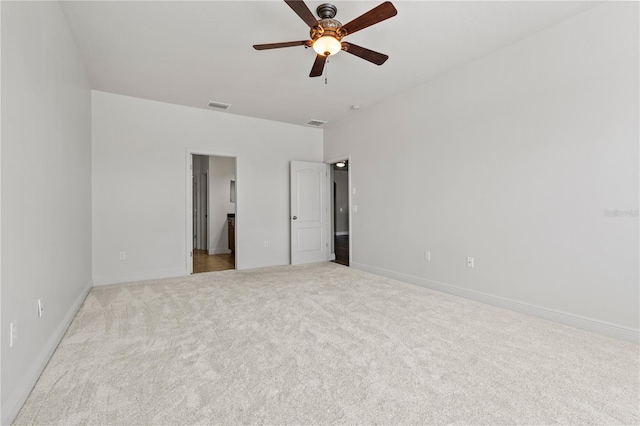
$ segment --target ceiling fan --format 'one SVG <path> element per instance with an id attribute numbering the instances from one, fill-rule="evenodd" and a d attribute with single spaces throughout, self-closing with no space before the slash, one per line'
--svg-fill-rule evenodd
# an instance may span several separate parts
<path id="1" fill-rule="evenodd" d="M 317 54 L 309 76 L 314 77 L 321 76 L 328 56 L 333 55 L 342 50 L 380 66 L 388 59 L 388 55 L 383 54 L 349 43 L 340 40 L 346 36 L 390 18 L 396 15 L 397 11 L 391 2 L 387 1 L 381 4 L 344 25 L 334 18 L 337 12 L 337 7 L 326 2 L 317 7 L 316 12 L 321 19 L 317 20 L 302 0 L 284 0 L 287 4 L 310 28 L 310 40 L 304 40 L 278 43 L 260 44 L 252 46 L 257 50 L 263 50 L 299 46 L 312 47 Z"/>

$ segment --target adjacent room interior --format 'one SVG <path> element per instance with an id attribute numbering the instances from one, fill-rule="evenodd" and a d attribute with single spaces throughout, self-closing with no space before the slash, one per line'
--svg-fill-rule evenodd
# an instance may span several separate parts
<path id="1" fill-rule="evenodd" d="M 640 337 L 639 138 L 640 118 L 639 3 L 635 2 L 468 2 L 387 2 L 170 2 L 0 1 L 1 35 L 1 423 L 8 424 L 204 424 L 209 423 L 340 424 L 638 424 Z M 316 251 L 313 263 L 292 261 L 297 252 Z M 292 180 L 294 165 L 311 196 Z M 210 273 L 212 258 L 229 268 Z"/>
<path id="2" fill-rule="evenodd" d="M 332 244 L 333 244 L 334 261 L 339 264 L 349 267 L 350 245 L 350 236 L 349 232 L 350 216 L 350 199 L 349 194 L 350 190 L 349 181 L 349 164 L 348 159 L 344 159 L 332 164 L 332 194 L 333 216 L 332 220 L 333 238 Z"/>
<path id="3" fill-rule="evenodd" d="M 229 157 L 198 155 L 192 155 L 192 175 L 193 181 L 192 202 L 193 232 L 192 273 L 214 272 L 231 269 L 235 269 L 235 195 L 236 191 L 235 158 Z"/>

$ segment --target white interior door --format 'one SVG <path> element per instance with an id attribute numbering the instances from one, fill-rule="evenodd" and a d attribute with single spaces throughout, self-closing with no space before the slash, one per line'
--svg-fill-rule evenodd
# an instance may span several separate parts
<path id="1" fill-rule="evenodd" d="M 329 237 L 330 231 L 329 210 L 329 165 L 322 163 L 291 161 L 291 178 L 291 265 L 327 261 L 329 260 Z"/>

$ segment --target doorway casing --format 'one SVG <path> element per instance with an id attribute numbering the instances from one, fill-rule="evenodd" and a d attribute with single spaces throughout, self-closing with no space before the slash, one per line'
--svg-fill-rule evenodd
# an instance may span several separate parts
<path id="1" fill-rule="evenodd" d="M 353 193 L 352 170 L 352 161 L 351 154 L 344 154 L 346 155 L 337 156 L 327 160 L 324 162 L 331 165 L 341 161 L 348 161 L 349 166 L 347 171 L 348 181 L 348 213 L 349 245 L 349 260 L 352 261 L 353 257 L 353 243 L 354 239 L 353 234 L 353 209 L 352 205 L 353 201 Z M 332 244 L 332 255 L 335 259 L 335 249 Z M 331 197 L 329 198 L 333 199 L 333 185 L 331 185 Z M 334 224 L 332 218 L 332 234 L 334 231 Z M 332 205 L 332 209 L 336 207 Z"/>
<path id="2" fill-rule="evenodd" d="M 237 155 L 210 151 L 200 149 L 186 148 L 185 169 L 186 195 L 186 205 L 185 209 L 186 213 L 185 233 L 186 237 L 185 244 L 185 268 L 189 274 L 193 274 L 193 193 L 192 182 L 193 164 L 193 155 L 199 155 L 211 157 L 221 157 L 232 158 L 235 160 L 236 204 L 236 213 L 238 210 L 238 198 L 237 194 L 241 191 L 241 183 L 238 185 L 238 173 L 239 163 Z M 238 269 L 239 259 L 242 250 L 238 250 L 238 215 L 236 214 L 235 223 L 235 269 Z"/>

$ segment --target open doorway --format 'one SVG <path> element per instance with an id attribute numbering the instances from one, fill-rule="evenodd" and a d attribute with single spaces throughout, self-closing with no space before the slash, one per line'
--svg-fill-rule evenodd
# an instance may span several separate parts
<path id="1" fill-rule="evenodd" d="M 349 163 L 347 159 L 331 164 L 332 176 L 332 181 L 333 227 L 333 245 L 335 257 L 335 262 L 346 266 L 350 265 L 350 222 L 349 207 Z"/>
<path id="2" fill-rule="evenodd" d="M 231 269 L 235 269 L 235 222 L 236 204 L 235 199 L 236 159 L 232 157 L 213 156 L 192 154 L 192 163 L 192 269 L 193 273 L 210 272 Z"/>

